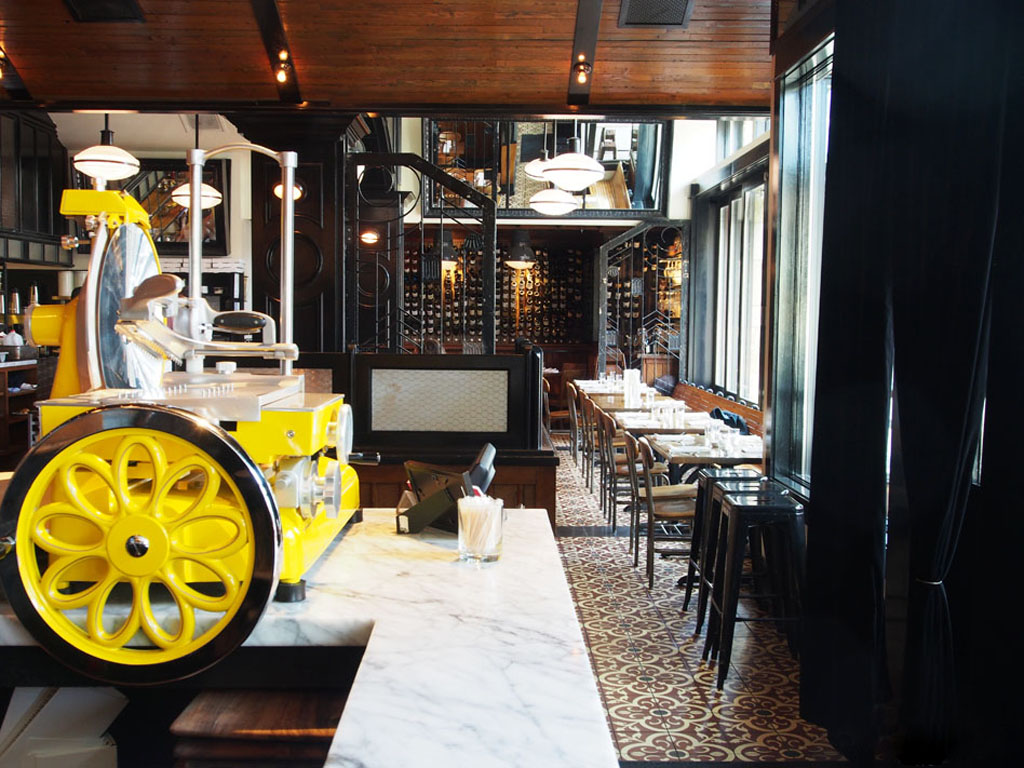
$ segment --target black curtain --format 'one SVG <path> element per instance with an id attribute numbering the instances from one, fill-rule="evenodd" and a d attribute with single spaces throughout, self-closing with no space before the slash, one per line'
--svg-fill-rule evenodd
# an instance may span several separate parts
<path id="1" fill-rule="evenodd" d="M 997 222 L 1019 229 L 1020 210 L 1001 211 L 1010 177 L 1007 143 L 1020 137 L 1007 129 L 1008 106 L 1023 86 L 1010 70 L 1019 64 L 1020 7 L 989 0 L 966 5 L 945 0 L 866 1 L 838 0 L 823 264 L 808 561 L 809 597 L 806 650 L 802 665 L 802 707 L 806 717 L 826 725 L 832 738 L 850 758 L 868 760 L 872 751 L 874 714 L 885 693 L 881 597 L 885 509 L 878 492 L 884 482 L 884 417 L 878 410 L 890 374 L 884 350 L 891 343 L 910 534 L 909 594 L 901 698 L 902 758 L 912 764 L 939 762 L 948 755 L 957 731 L 955 632 L 944 583 L 956 557 L 958 539 L 970 495 L 970 482 L 988 370 L 993 256 L 1000 241 Z M 1006 553 L 1007 542 L 990 542 L 989 554 Z M 851 405 L 840 411 L 844 390 Z M 887 303 L 892 328 L 884 329 Z"/>
<path id="2" fill-rule="evenodd" d="M 992 3 L 973 3 L 968 14 L 961 3 L 892 3 L 887 15 L 889 62 L 886 132 L 890 137 L 884 182 L 902 203 L 889 229 L 885 247 L 893 267 L 893 334 L 900 437 L 909 519 L 909 590 L 901 708 L 902 758 L 911 764 L 936 763 L 947 757 L 953 742 L 956 695 L 952 624 L 945 583 L 955 557 L 968 499 L 986 389 L 990 324 L 990 281 L 1001 188 L 1006 181 L 1004 163 L 1009 52 L 1002 8 Z"/>
<path id="3" fill-rule="evenodd" d="M 875 706 L 885 692 L 883 571 L 884 562 L 886 432 L 889 397 L 889 374 L 887 268 L 877 229 L 884 192 L 879 146 L 884 144 L 882 85 L 887 65 L 882 55 L 863 56 L 864 46 L 880 49 L 878 40 L 884 33 L 875 7 L 855 9 L 856 3 L 840 3 L 837 10 L 823 236 L 810 498 L 806 516 L 808 532 L 807 587 L 801 661 L 801 716 L 826 727 L 835 746 L 852 761 L 869 761 L 873 755 L 876 738 Z"/>

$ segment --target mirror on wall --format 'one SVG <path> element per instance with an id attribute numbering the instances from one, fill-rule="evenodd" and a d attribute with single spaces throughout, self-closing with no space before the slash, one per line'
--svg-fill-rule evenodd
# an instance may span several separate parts
<path id="1" fill-rule="evenodd" d="M 170 199 L 174 189 L 190 181 L 189 169 L 185 160 L 161 159 L 141 159 L 140 173 L 125 182 L 124 190 L 136 198 L 149 215 L 152 228 L 151 235 L 160 255 L 183 255 L 188 253 L 188 210 Z M 221 192 L 223 198 L 220 204 L 204 212 L 203 255 L 227 255 L 227 220 L 229 160 L 216 160 L 205 163 L 203 171 L 203 181 Z"/>
<path id="2" fill-rule="evenodd" d="M 531 162 L 574 152 L 581 153 L 596 162 L 603 174 L 583 189 L 571 192 L 577 209 L 565 215 L 575 218 L 635 218 L 646 215 L 663 215 L 666 196 L 666 148 L 671 125 L 666 121 L 524 120 L 424 120 L 424 153 L 429 160 L 462 181 L 495 200 L 502 216 L 538 216 L 529 203 L 535 194 L 554 185 L 529 173 Z M 431 213 L 443 206 L 466 207 L 471 203 L 459 197 L 442 197 L 443 189 L 426 181 L 429 187 L 426 196 Z"/>

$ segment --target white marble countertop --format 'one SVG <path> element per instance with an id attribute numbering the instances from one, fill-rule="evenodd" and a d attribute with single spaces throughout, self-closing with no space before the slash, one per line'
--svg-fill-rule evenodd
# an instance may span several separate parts
<path id="1" fill-rule="evenodd" d="M 365 645 L 365 651 L 326 764 L 331 768 L 406 768 L 461 765 L 595 768 L 619 765 L 546 512 L 545 510 L 508 510 L 502 558 L 496 563 L 477 565 L 458 561 L 454 534 L 396 535 L 392 510 L 366 510 L 364 522 L 351 527 L 307 576 L 307 601 L 296 604 L 272 603 L 246 644 L 274 646 L 307 645 Z M 24 644 L 32 642 L 5 605 L 0 603 L 0 644 Z"/>
<path id="2" fill-rule="evenodd" d="M 4 361 L 0 361 L 0 368 L 11 368 L 17 366 L 34 366 L 38 365 L 37 359 L 24 359 L 26 360 L 18 359 L 16 360 L 9 357 Z M 3 350 L 2 346 L 0 346 L 0 352 L 4 351 Z"/>

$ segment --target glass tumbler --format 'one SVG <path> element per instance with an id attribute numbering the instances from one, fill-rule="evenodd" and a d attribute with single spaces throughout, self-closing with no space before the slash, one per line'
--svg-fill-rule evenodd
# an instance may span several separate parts
<path id="1" fill-rule="evenodd" d="M 458 499 L 458 548 L 460 560 L 480 562 L 494 562 L 500 557 L 502 545 L 502 536 L 503 500 L 484 496 L 466 496 Z"/>

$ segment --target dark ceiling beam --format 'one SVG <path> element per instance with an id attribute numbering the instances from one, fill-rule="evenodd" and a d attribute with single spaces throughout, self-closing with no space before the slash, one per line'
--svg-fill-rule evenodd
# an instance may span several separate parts
<path id="1" fill-rule="evenodd" d="M 270 74 L 274 78 L 281 102 L 298 104 L 303 101 L 300 92 L 297 73 L 276 0 L 251 0 L 254 16 L 260 31 L 268 59 Z M 283 75 L 283 81 L 278 75 Z"/>
<path id="2" fill-rule="evenodd" d="M 4 50 L 0 47 L 0 86 L 10 100 L 20 102 L 33 100 L 16 69 Z M 0 99 L 0 105 L 4 101 Z"/>
<path id="3" fill-rule="evenodd" d="M 589 103 L 590 90 L 594 66 L 603 0 L 578 0 L 576 21 L 573 46 L 569 63 L 569 80 L 567 100 L 568 105 L 585 105 Z"/>

